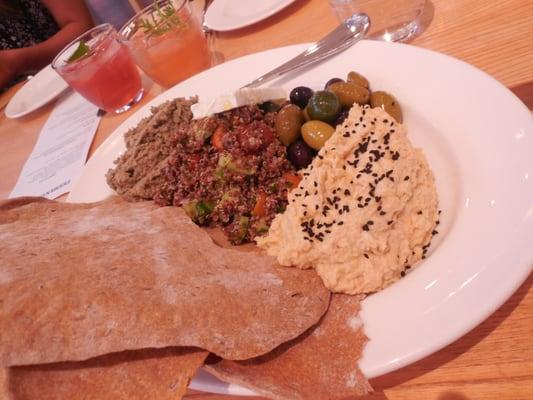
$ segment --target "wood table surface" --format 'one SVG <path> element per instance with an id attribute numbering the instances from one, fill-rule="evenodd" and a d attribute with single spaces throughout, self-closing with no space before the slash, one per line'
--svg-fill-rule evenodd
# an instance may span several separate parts
<path id="1" fill-rule="evenodd" d="M 531 276 L 499 309 L 480 325 L 460 339 L 434 354 L 416 363 L 371 381 L 376 391 L 369 399 L 481 400 L 486 399 L 533 400 L 533 297 L 530 289 L 532 281 Z M 509 88 L 532 109 L 533 105 L 533 0 L 490 1 L 480 0 L 432 0 L 433 18 L 427 30 L 419 37 L 412 41 L 414 45 L 441 52 L 463 60 L 487 72 Z M 217 48 L 227 60 L 258 51 L 285 45 L 316 40 L 334 27 L 337 22 L 326 0 L 298 0 L 283 11 L 255 25 L 235 31 L 218 34 Z M 0 115 L 0 199 L 7 198 L 54 104 L 53 103 L 25 117 L 12 120 Z M 118 125 L 140 107 L 120 115 L 107 115 L 102 119 L 90 151 L 90 155 Z M 185 398 L 189 400 L 223 400 L 244 398 L 200 393 L 191 390 Z M 162 92 L 162 88 L 146 79 L 147 93 L 141 104 L 145 103 Z M 4 106 L 15 91 L 11 90 L 0 97 L 0 107 Z M 482 293 L 479 302 L 491 293 Z"/>

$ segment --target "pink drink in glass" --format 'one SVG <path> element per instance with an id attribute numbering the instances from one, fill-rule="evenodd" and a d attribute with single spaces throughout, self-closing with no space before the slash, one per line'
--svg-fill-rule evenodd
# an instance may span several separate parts
<path id="1" fill-rule="evenodd" d="M 114 28 L 108 24 L 104 24 L 90 30 L 65 48 L 55 59 L 52 66 L 71 87 L 91 102 L 105 111 L 119 113 L 127 110 L 141 99 L 143 92 L 140 74 L 130 55 L 128 48 L 119 40 L 118 35 Z M 91 48 L 89 54 L 71 62 L 67 61 L 69 56 L 78 46 L 81 40 Z"/>

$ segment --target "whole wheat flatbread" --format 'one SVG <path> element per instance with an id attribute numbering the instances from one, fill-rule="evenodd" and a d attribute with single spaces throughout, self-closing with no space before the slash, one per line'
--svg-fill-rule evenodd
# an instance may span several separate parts
<path id="1" fill-rule="evenodd" d="M 282 345 L 266 355 L 250 360 L 236 362 L 223 360 L 213 364 L 206 365 L 206 369 L 222 380 L 239 384 L 269 398 L 280 400 L 331 400 L 351 398 L 369 393 L 372 389 L 358 367 L 357 363 L 361 356 L 363 347 L 367 339 L 362 330 L 362 323 L 358 317 L 360 306 L 360 299 L 356 296 L 334 294 L 331 299 L 330 308 L 318 325 L 299 337 Z"/>
<path id="2" fill-rule="evenodd" d="M 12 398 L 11 397 L 8 390 L 8 368 L 0 368 L 0 400 L 9 400 Z"/>
<path id="3" fill-rule="evenodd" d="M 208 350 L 227 359 L 246 359 L 266 353 L 280 344 L 296 337 L 318 321 L 328 307 L 330 295 L 314 272 L 279 267 L 273 258 L 258 252 L 245 253 L 219 247 L 177 207 L 158 207 L 149 202 L 131 203 L 115 198 L 104 202 L 89 204 L 70 204 L 30 199 L 21 199 L 0 203 L 0 326 L 10 328 L 0 330 L 0 366 L 23 365 L 82 360 L 109 353 L 135 349 L 174 346 L 192 346 Z"/>
<path id="4" fill-rule="evenodd" d="M 185 393 L 191 378 L 203 363 L 209 353 L 191 348 L 163 348 L 121 352 L 107 355 L 81 362 L 70 362 L 9 368 L 9 386 L 12 400 L 69 400 L 73 399 L 96 400 L 142 400 L 146 399 L 171 400 L 181 399 Z"/>

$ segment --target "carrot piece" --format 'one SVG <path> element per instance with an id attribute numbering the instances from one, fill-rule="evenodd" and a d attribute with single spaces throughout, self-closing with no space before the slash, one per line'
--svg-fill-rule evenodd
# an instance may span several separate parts
<path id="1" fill-rule="evenodd" d="M 212 136 L 211 137 L 211 145 L 217 149 L 217 150 L 222 151 L 224 150 L 223 142 L 223 138 L 225 131 L 225 130 L 224 126 L 220 125 L 215 129 L 215 130 Z"/>
<path id="2" fill-rule="evenodd" d="M 299 184 L 301 180 L 301 176 L 296 173 L 289 172 L 285 172 L 282 176 L 282 177 L 285 181 L 289 183 L 289 184 L 290 189 L 296 188 Z"/>
<path id="3" fill-rule="evenodd" d="M 257 196 L 256 198 L 256 202 L 253 210 L 252 213 L 255 216 L 261 217 L 266 216 L 266 202 L 267 198 L 266 194 L 262 191 L 260 191 Z"/>

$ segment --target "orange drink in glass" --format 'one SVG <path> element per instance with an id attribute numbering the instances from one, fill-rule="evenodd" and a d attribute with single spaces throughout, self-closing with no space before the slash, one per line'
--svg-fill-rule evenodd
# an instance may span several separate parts
<path id="1" fill-rule="evenodd" d="M 201 71 L 210 67 L 211 63 L 207 42 L 199 23 L 190 10 L 187 0 L 160 0 L 142 10 L 123 26 L 120 31 L 120 35 L 131 51 L 136 62 L 143 71 L 157 83 L 165 87 L 169 87 Z"/>
<path id="2" fill-rule="evenodd" d="M 111 24 L 102 24 L 90 30 L 69 44 L 56 56 L 51 65 L 70 86 L 88 100 L 102 109 L 109 112 L 119 113 L 129 109 L 142 98 L 143 90 L 140 75 L 128 49 L 119 39 L 118 34 Z"/>

